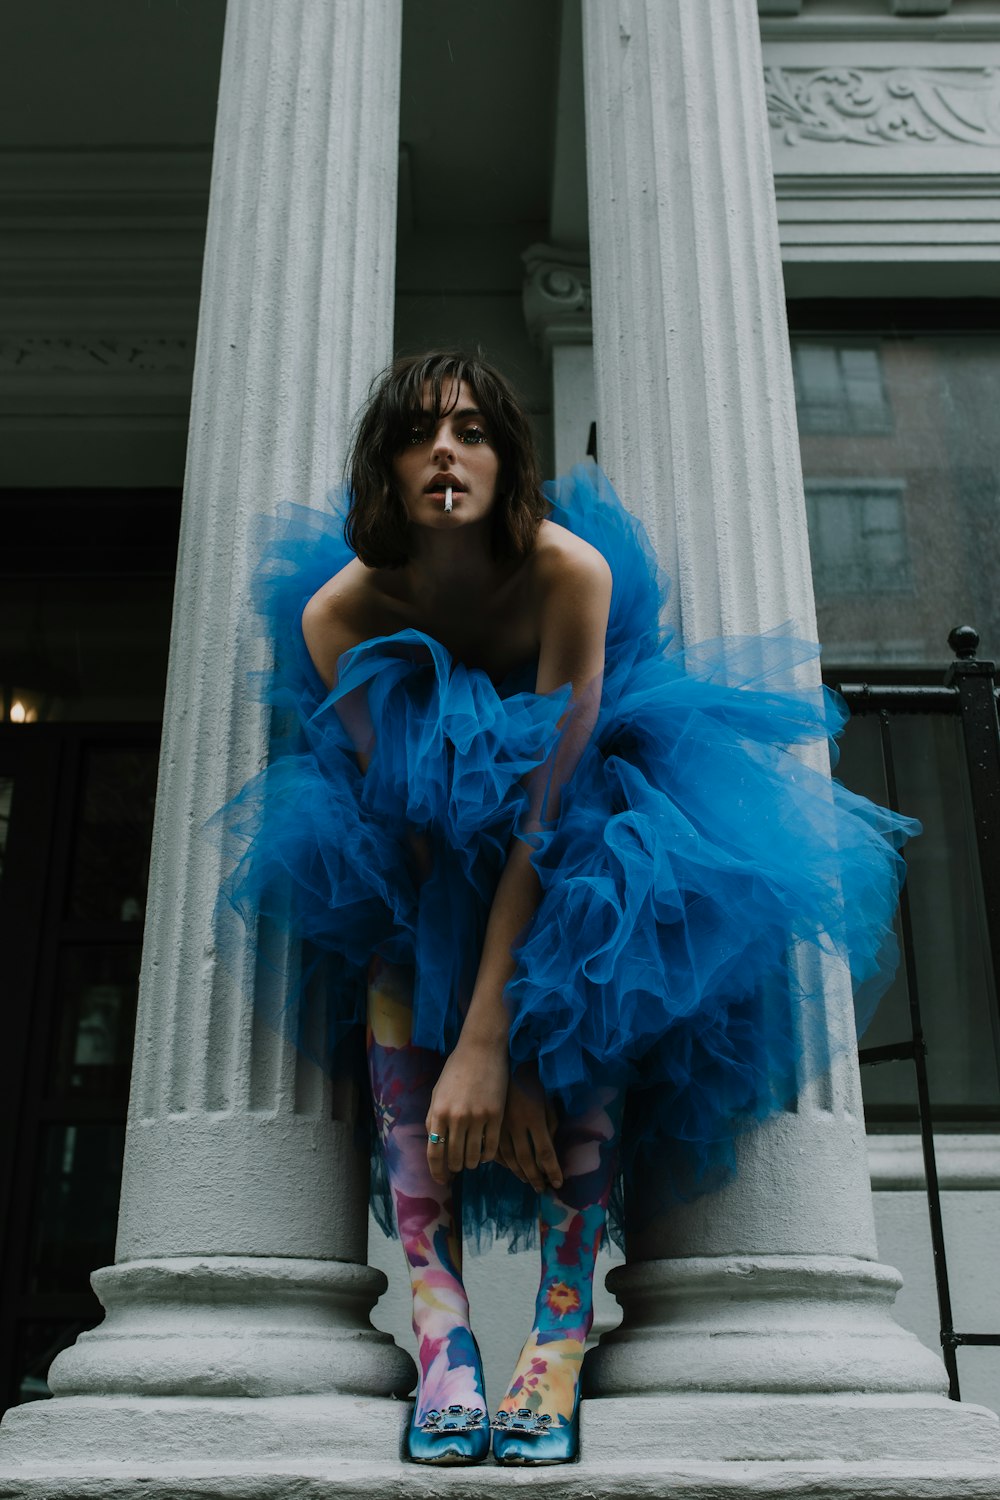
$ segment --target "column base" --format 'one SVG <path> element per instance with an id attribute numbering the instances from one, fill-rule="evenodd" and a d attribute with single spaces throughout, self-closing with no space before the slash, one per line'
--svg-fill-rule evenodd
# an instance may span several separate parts
<path id="1" fill-rule="evenodd" d="M 321 1394 L 380 1397 L 408 1395 L 417 1381 L 413 1361 L 388 1335 L 372 1328 L 368 1314 L 387 1284 L 383 1272 L 354 1263 L 310 1259 L 218 1256 L 132 1260 L 95 1271 L 92 1283 L 106 1311 L 105 1320 L 55 1359 L 48 1376 L 56 1400 L 41 1410 L 59 1412 L 66 1398 L 75 1397 L 248 1397 L 257 1399 Z"/>
<path id="2" fill-rule="evenodd" d="M 623 1308 L 623 1321 L 588 1354 L 584 1374 L 586 1395 L 607 1398 L 647 1398 L 695 1393 L 820 1396 L 857 1393 L 943 1397 L 948 1385 L 942 1360 L 892 1319 L 892 1307 L 902 1279 L 894 1268 L 853 1256 L 771 1256 L 692 1257 L 634 1262 L 611 1269 L 606 1281 Z"/>

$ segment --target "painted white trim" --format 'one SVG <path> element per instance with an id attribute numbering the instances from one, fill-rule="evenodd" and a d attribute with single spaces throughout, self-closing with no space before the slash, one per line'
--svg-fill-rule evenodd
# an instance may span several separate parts
<path id="1" fill-rule="evenodd" d="M 937 1134 L 935 1141 L 935 1152 L 940 1186 L 946 1190 L 1000 1190 L 1000 1134 Z M 872 1134 L 868 1138 L 868 1152 L 873 1191 L 910 1191 L 925 1189 L 923 1161 L 919 1135 Z"/>
<path id="2" fill-rule="evenodd" d="M 881 176 L 863 179 L 855 175 L 779 175 L 775 182 L 783 262 L 833 261 L 849 265 L 859 261 L 926 263 L 994 262 L 1000 258 L 1000 177 L 1000 173 L 981 176 L 930 174 L 915 178 Z"/>

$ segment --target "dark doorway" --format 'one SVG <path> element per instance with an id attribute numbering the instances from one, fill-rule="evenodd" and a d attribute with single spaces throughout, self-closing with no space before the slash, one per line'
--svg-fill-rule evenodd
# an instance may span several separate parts
<path id="1" fill-rule="evenodd" d="M 46 1372 L 56 1353 L 102 1316 L 88 1275 L 113 1259 L 180 505 L 178 490 L 35 490 L 0 492 L 0 955 L 0 1018 L 4 1040 L 0 1061 L 0 1407 L 47 1395 Z"/>
<path id="2" fill-rule="evenodd" d="M 91 1270 L 113 1260 L 158 751 L 158 726 L 92 725 L 14 725 L 0 729 L 0 951 L 4 956 L 3 1010 L 7 1043 L 0 1066 L 3 1130 L 0 1139 L 0 1207 L 4 1224 L 0 1294 L 0 1355 L 4 1406 L 48 1394 L 45 1374 L 56 1352 L 101 1318 L 101 1309 L 88 1283 Z"/>

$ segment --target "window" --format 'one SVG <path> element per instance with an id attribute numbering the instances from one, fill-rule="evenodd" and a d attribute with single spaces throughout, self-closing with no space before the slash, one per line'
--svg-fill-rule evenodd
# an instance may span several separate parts
<path id="1" fill-rule="evenodd" d="M 790 304 L 793 364 L 820 636 L 826 666 L 833 670 L 895 666 L 941 672 L 950 658 L 947 635 L 956 624 L 971 624 L 980 632 L 983 656 L 1000 658 L 1000 594 L 994 582 L 1000 567 L 1000 303 L 873 303 Z"/>
<path id="2" fill-rule="evenodd" d="M 799 425 L 801 433 L 883 433 L 892 431 L 892 414 L 884 381 L 879 347 L 804 338 L 793 344 L 793 369 Z"/>
<path id="3" fill-rule="evenodd" d="M 805 488 L 815 587 L 825 595 L 879 592 L 909 592 L 913 587 L 905 529 L 905 481 L 882 479 L 849 479 L 835 480 L 806 479 Z"/>

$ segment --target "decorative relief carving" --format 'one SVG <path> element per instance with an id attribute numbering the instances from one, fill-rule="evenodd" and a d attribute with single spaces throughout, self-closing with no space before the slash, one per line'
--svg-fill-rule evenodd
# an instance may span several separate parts
<path id="1" fill-rule="evenodd" d="M 1000 143 L 1000 71 L 993 68 L 939 69 L 832 67 L 817 70 L 786 67 L 765 68 L 766 98 L 770 124 L 790 147 L 809 142 L 840 143 L 880 147 L 895 144 L 975 145 L 994 146 Z"/>
<path id="2" fill-rule="evenodd" d="M 527 272 L 523 288 L 523 306 L 527 327 L 534 341 L 548 350 L 557 343 L 587 343 L 592 335 L 591 284 L 588 252 L 534 244 L 521 256 Z"/>
<path id="3" fill-rule="evenodd" d="M 553 311 L 591 313 L 591 289 L 578 270 L 556 265 L 539 268 L 534 280 L 534 289 L 542 301 Z"/>
<path id="4" fill-rule="evenodd" d="M 194 344 L 190 339 L 148 336 L 115 338 L 84 338 L 9 335 L 0 339 L 0 370 L 8 373 L 81 375 L 176 374 L 190 375 L 193 366 Z"/>

